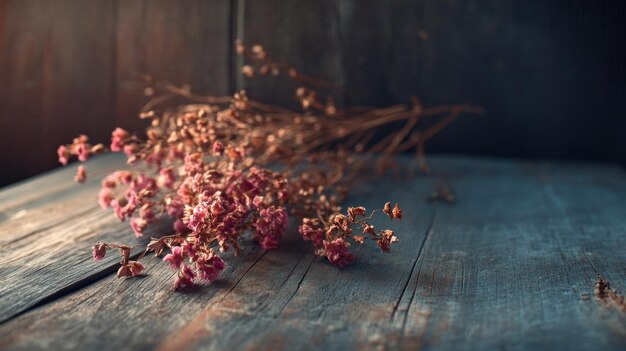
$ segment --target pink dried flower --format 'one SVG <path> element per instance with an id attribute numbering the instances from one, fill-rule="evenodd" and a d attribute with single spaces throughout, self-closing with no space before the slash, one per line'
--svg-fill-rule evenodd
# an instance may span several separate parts
<path id="1" fill-rule="evenodd" d="M 114 199 L 110 201 L 110 205 L 114 211 L 115 215 L 121 220 L 119 221 L 124 221 L 126 217 L 126 214 L 123 208 L 117 199 Z"/>
<path id="2" fill-rule="evenodd" d="M 88 158 L 90 154 L 90 147 L 85 143 L 80 143 L 76 145 L 75 146 L 75 151 L 80 161 L 83 162 L 87 161 Z"/>
<path id="3" fill-rule="evenodd" d="M 132 276 L 137 276 L 141 275 L 141 274 L 145 268 L 143 264 L 137 261 L 129 261 L 128 264 L 128 266 L 130 270 Z"/>
<path id="4" fill-rule="evenodd" d="M 130 222 L 131 228 L 132 228 L 134 232 L 136 237 L 141 237 L 143 236 L 143 232 L 146 228 L 148 226 L 148 222 L 146 219 L 134 217 L 135 218 L 131 218 Z"/>
<path id="5" fill-rule="evenodd" d="M 366 210 L 364 207 L 349 207 L 347 211 L 350 218 L 353 220 L 358 216 L 362 216 L 365 214 Z"/>
<path id="6" fill-rule="evenodd" d="M 396 202 L 392 210 L 392 218 L 395 219 L 401 220 L 402 218 L 402 210 Z"/>
<path id="7" fill-rule="evenodd" d="M 97 244 L 93 246 L 92 254 L 94 261 L 99 261 L 101 260 L 105 257 L 107 249 L 106 244 L 102 243 L 97 243 Z"/>
<path id="8" fill-rule="evenodd" d="M 193 238 L 188 238 L 186 241 L 181 244 L 184 253 L 186 253 L 192 260 L 195 259 L 198 253 L 197 247 L 197 243 L 193 242 Z"/>
<path id="9" fill-rule="evenodd" d="M 110 147 L 112 152 L 118 152 L 123 150 L 125 141 L 129 136 L 129 133 L 123 129 L 118 127 L 112 132 L 111 145 Z"/>
<path id="10" fill-rule="evenodd" d="M 221 199 L 217 198 L 211 203 L 210 207 L 210 211 L 213 216 L 218 216 L 224 212 L 226 210 L 225 209 L 222 203 Z"/>
<path id="11" fill-rule="evenodd" d="M 172 189 L 176 180 L 176 179 L 173 168 L 169 167 L 165 168 L 162 168 L 159 173 L 160 174 L 159 181 L 160 186 Z"/>
<path id="12" fill-rule="evenodd" d="M 209 211 L 207 208 L 205 203 L 200 203 L 193 208 L 192 213 L 188 218 L 187 227 L 196 233 L 201 233 L 205 232 L 208 227 L 209 223 Z"/>
<path id="13" fill-rule="evenodd" d="M 192 282 L 194 281 L 196 275 L 194 271 L 189 267 L 183 263 L 181 266 L 181 274 L 187 278 Z"/>
<path id="14" fill-rule="evenodd" d="M 302 224 L 299 228 L 299 233 L 303 236 L 304 240 L 308 240 L 313 242 L 314 246 L 318 247 L 322 246 L 322 242 L 324 237 L 324 230 L 320 227 L 321 223 L 318 219 L 303 218 Z"/>
<path id="15" fill-rule="evenodd" d="M 218 279 L 220 273 L 225 267 L 223 260 L 218 256 L 213 253 L 211 250 L 207 257 L 201 257 L 196 261 L 198 269 L 200 274 L 200 278 L 207 281 L 212 282 Z"/>
<path id="16" fill-rule="evenodd" d="M 343 238 L 338 238 L 330 242 L 325 240 L 324 239 L 323 243 L 327 259 L 333 264 L 341 268 L 342 268 L 349 264 L 353 261 L 353 255 L 347 251 L 350 244 L 346 242 Z"/>
<path id="17" fill-rule="evenodd" d="M 255 238 L 264 250 L 268 250 L 276 248 L 284 230 L 287 228 L 287 213 L 285 208 L 271 206 L 266 209 L 259 211 L 259 217 L 254 225 L 256 230 L 255 233 Z"/>
<path id="18" fill-rule="evenodd" d="M 182 247 L 178 246 L 173 246 L 171 249 L 171 253 L 167 255 L 163 258 L 163 261 L 169 263 L 171 268 L 177 270 L 183 262 L 184 258 L 184 255 Z"/>
<path id="19" fill-rule="evenodd" d="M 87 174 L 85 169 L 83 165 L 80 165 L 77 170 L 77 173 L 74 179 L 77 182 L 84 183 L 87 178 Z"/>
<path id="20" fill-rule="evenodd" d="M 127 265 L 122 265 L 118 270 L 117 272 L 117 276 L 118 278 L 123 277 L 130 277 L 132 276 L 132 272 L 129 266 Z"/>
<path id="21" fill-rule="evenodd" d="M 150 251 L 159 257 L 166 247 L 172 250 L 162 259 L 178 272 L 175 285 L 177 290 L 192 285 L 197 279 L 215 281 L 224 267 L 224 261 L 214 253 L 232 250 L 237 254 L 242 240 L 251 232 L 263 250 L 275 248 L 288 225 L 288 215 L 303 219 L 299 229 L 303 239 L 312 243 L 318 255 L 325 255 L 331 263 L 343 267 L 355 259 L 348 250 L 350 241 L 362 244 L 368 239 L 374 241 L 386 252 L 397 239 L 391 230 L 376 231 L 369 222 L 378 209 L 367 215 L 365 207 L 350 207 L 342 215 L 341 207 L 352 181 L 359 172 L 375 173 L 368 163 L 374 150 L 367 141 L 367 136 L 391 124 L 411 123 L 423 112 L 417 101 L 408 107 L 395 106 L 391 109 L 344 109 L 314 90 L 315 85 L 331 87 L 311 77 L 306 77 L 294 68 L 271 60 L 260 45 L 248 50 L 239 42 L 236 50 L 248 57 L 250 70 L 261 75 L 284 73 L 304 86 L 297 89 L 297 99 L 307 112 L 289 111 L 250 100 L 244 91 L 238 92 L 228 99 L 210 97 L 203 103 L 169 108 L 157 97 L 141 115 L 149 124 L 145 136 L 135 136 L 118 127 L 111 135 L 111 151 L 126 153 L 128 164 L 140 164 L 140 170 L 115 172 L 103 180 L 98 201 L 103 208 L 110 207 L 120 220 L 129 219 L 136 236 L 143 235 L 148 225 L 161 220 L 172 220 L 174 231 L 151 240 L 141 258 Z M 407 130 L 394 139 L 385 137 L 385 157 L 403 150 L 416 149 L 421 159 L 425 139 L 412 136 L 434 134 L 442 127 L 441 120 L 423 134 L 420 129 Z M 56 150 L 61 163 L 67 164 L 69 157 L 76 156 L 82 161 L 104 150 L 102 143 L 92 147 L 84 134 Z M 109 248 L 120 249 L 122 261 L 118 276 L 135 276 L 143 272 L 143 265 L 130 260 L 131 246 L 108 243 L 94 247 L 94 259 L 101 259 Z M 400 206 L 387 203 L 382 210 L 389 218 L 401 220 L 403 216 Z M 155 84 L 174 96 L 190 96 L 189 89 L 172 88 L 169 84 Z M 455 115 L 469 108 L 454 106 L 431 111 L 429 115 L 444 111 Z M 389 163 L 380 158 L 377 171 L 384 171 Z"/>
<path id="22" fill-rule="evenodd" d="M 178 233 L 183 233 L 187 231 L 188 230 L 184 223 L 181 219 L 178 219 L 174 222 L 173 227 L 174 231 Z"/>
<path id="23" fill-rule="evenodd" d="M 263 204 L 263 197 L 257 195 L 253 198 L 253 202 L 252 202 L 254 206 L 258 208 L 259 207 Z"/>
<path id="24" fill-rule="evenodd" d="M 214 142 L 212 147 L 212 151 L 214 155 L 219 156 L 223 155 L 224 151 L 224 147 L 222 143 L 218 141 L 217 141 L 215 142 Z"/>
<path id="25" fill-rule="evenodd" d="M 69 155 L 69 151 L 65 145 L 62 145 L 58 147 L 57 152 L 58 157 L 58 161 L 65 166 L 66 164 L 67 166 Z"/>
<path id="26" fill-rule="evenodd" d="M 383 230 L 380 237 L 377 241 L 377 243 L 383 252 L 387 252 L 386 253 L 390 251 L 390 245 L 393 243 L 398 242 L 398 240 L 396 236 L 395 238 L 394 232 L 390 230 Z"/>
<path id="27" fill-rule="evenodd" d="M 134 155 L 138 148 L 137 149 L 137 144 L 128 144 L 123 146 L 123 151 L 129 158 L 129 159 L 128 163 L 130 164 L 134 163 L 134 159 L 132 162 L 131 159 L 136 155 Z"/>

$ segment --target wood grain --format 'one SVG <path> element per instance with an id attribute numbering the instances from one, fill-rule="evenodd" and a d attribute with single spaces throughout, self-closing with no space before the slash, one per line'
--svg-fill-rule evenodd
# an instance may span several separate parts
<path id="1" fill-rule="evenodd" d="M 0 321 L 6 320 L 51 297 L 74 289 L 86 282 L 95 279 L 105 273 L 110 274 L 118 259 L 110 257 L 98 264 L 91 263 L 90 248 L 98 239 L 106 238 L 112 241 L 127 240 L 133 234 L 126 223 L 121 223 L 108 211 L 102 211 L 96 201 L 101 179 L 110 171 L 124 166 L 124 157 L 118 154 L 97 157 L 85 165 L 90 177 L 84 185 L 74 184 L 73 177 L 76 170 L 76 164 L 41 176 L 31 181 L 3 190 L 0 196 L 1 205 L 0 228 L 0 273 L 9 284 L 0 285 Z"/>
<path id="2" fill-rule="evenodd" d="M 171 290 L 174 273 L 155 257 L 147 259 L 147 278 L 120 280 L 110 274 L 67 295 L 57 294 L 45 304 L 0 324 L 0 349 L 131 349 L 135 350 L 244 349 L 298 350 L 313 349 L 429 349 L 456 350 L 532 348 L 596 349 L 619 350 L 626 346 L 626 315 L 591 297 L 596 274 L 606 277 L 617 291 L 626 293 L 625 246 L 626 174 L 615 166 L 573 163 L 528 162 L 480 158 L 438 157 L 430 159 L 435 176 L 364 184 L 348 202 L 373 207 L 389 200 L 397 200 L 405 209 L 405 219 L 394 228 L 402 241 L 387 255 L 370 246 L 353 248 L 358 261 L 342 271 L 313 256 L 309 248 L 292 231 L 278 250 L 263 253 L 252 243 L 245 244 L 241 258 L 228 258 L 228 266 L 220 280 L 179 294 Z M 62 228 L 41 231 L 53 244 L 41 248 L 23 243 L 7 251 L 37 256 L 37 252 L 53 250 L 52 256 L 61 257 L 54 238 L 65 235 L 75 241 L 63 262 L 50 264 L 66 270 L 58 279 L 68 284 L 83 279 L 79 275 L 95 267 L 80 252 L 79 247 L 93 240 L 91 233 L 105 238 L 128 234 L 105 221 L 85 223 L 86 218 L 71 217 Z M 28 275 L 18 274 L 3 287 L 7 292 L 50 283 L 42 260 L 33 260 Z M 435 183 L 443 180 L 452 188 L 458 201 L 453 204 L 426 201 Z M 72 262 L 81 263 L 80 273 L 72 270 Z"/>

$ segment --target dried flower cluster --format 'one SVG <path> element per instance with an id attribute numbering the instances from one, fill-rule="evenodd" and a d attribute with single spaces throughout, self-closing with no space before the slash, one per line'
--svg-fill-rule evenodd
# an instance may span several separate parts
<path id="1" fill-rule="evenodd" d="M 367 213 L 364 207 L 349 207 L 344 215 L 340 212 L 350 181 L 373 173 L 371 164 L 382 170 L 389 169 L 392 155 L 409 149 L 415 149 L 423 170 L 427 169 L 423 160 L 424 143 L 462 113 L 478 113 L 480 109 L 470 106 L 447 106 L 424 109 L 415 98 L 411 107 L 400 105 L 382 109 L 339 109 L 330 98 L 322 99 L 314 88 L 327 88 L 328 84 L 300 74 L 296 69 L 270 60 L 263 47 L 257 45 L 247 48 L 237 41 L 236 50 L 250 62 L 241 71 L 247 76 L 285 73 L 300 85 L 294 92 L 303 110 L 298 112 L 250 100 L 243 90 L 230 97 L 209 97 L 195 95 L 188 90 L 165 83 L 151 83 L 150 91 L 162 91 L 163 95 L 155 96 L 142 111 L 139 117 L 151 122 L 143 138 L 119 128 L 113 131 L 109 151 L 126 153 L 129 164 L 143 164 L 143 171 L 116 171 L 103 179 L 99 199 L 102 208 L 110 208 L 121 221 L 128 220 L 136 236 L 143 237 L 149 226 L 162 219 L 173 219 L 172 233 L 152 239 L 139 259 L 130 260 L 131 246 L 98 242 L 93 248 L 94 260 L 102 259 L 109 249 L 119 249 L 122 257 L 118 276 L 138 276 L 145 268 L 139 261 L 146 253 L 153 252 L 158 256 L 166 251 L 163 261 L 178 272 L 175 284 L 176 289 L 182 289 L 202 280 L 211 282 L 217 279 L 225 264 L 218 254 L 232 251 L 237 254 L 242 236 L 250 235 L 264 251 L 276 248 L 292 217 L 299 221 L 299 233 L 314 246 L 316 254 L 325 257 L 334 265 L 344 267 L 355 259 L 349 250 L 351 244 L 362 244 L 370 238 L 386 253 L 398 239 L 392 230 L 377 230 L 368 221 L 377 213 L 386 214 L 391 220 L 402 220 L 402 211 L 398 204 L 387 203 L 380 209 Z M 87 136 L 80 136 L 69 145 L 59 146 L 59 160 L 64 166 L 72 155 L 85 162 L 90 155 L 105 151 L 105 145 L 89 145 Z M 374 136 L 381 127 L 403 122 L 403 128 L 372 143 Z M 443 117 L 426 130 L 417 129 L 417 124 L 423 117 Z M 167 105 L 173 97 L 185 97 L 191 104 L 173 108 Z M 75 180 L 85 181 L 87 171 L 80 165 Z"/>

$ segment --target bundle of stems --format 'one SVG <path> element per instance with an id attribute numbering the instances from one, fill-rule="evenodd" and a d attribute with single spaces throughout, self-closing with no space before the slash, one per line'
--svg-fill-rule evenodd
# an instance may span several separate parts
<path id="1" fill-rule="evenodd" d="M 130 260 L 130 245 L 100 242 L 93 247 L 93 259 L 102 259 L 108 250 L 115 249 L 121 252 L 119 277 L 140 275 L 145 267 L 139 260 L 150 251 L 160 256 L 166 249 L 170 252 L 162 259 L 178 272 L 174 288 L 182 289 L 200 280 L 214 281 L 225 265 L 219 254 L 233 250 L 237 254 L 241 237 L 250 235 L 264 251 L 275 248 L 288 225 L 288 217 L 294 217 L 300 222 L 299 233 L 313 244 L 316 254 L 324 257 L 340 268 L 354 261 L 349 246 L 372 240 L 385 252 L 389 252 L 391 244 L 400 241 L 390 229 L 377 230 L 369 223 L 375 214 L 383 214 L 394 220 L 402 220 L 402 208 L 389 202 L 370 212 L 360 206 L 348 207 L 344 215 L 340 209 L 350 189 L 356 187 L 364 177 L 382 173 L 389 169 L 394 155 L 412 150 L 422 171 L 429 172 L 424 156 L 424 144 L 464 113 L 481 113 L 481 107 L 458 105 L 424 108 L 415 96 L 409 105 L 400 104 L 384 108 L 340 107 L 324 92 L 335 89 L 333 84 L 302 74 L 294 67 L 272 60 L 260 44 L 247 47 L 238 41 L 235 50 L 248 61 L 241 72 L 248 77 L 285 74 L 298 84 L 294 90 L 294 97 L 300 106 L 298 111 L 249 99 L 245 91 L 240 91 L 231 96 L 200 96 L 182 87 L 144 77 L 150 85 L 149 91 L 156 94 L 140 112 L 139 117 L 151 123 L 142 137 L 118 128 L 113 132 L 110 147 L 101 144 L 91 145 L 84 134 L 58 149 L 59 159 L 64 165 L 72 155 L 84 162 L 92 154 L 106 151 L 125 152 L 129 164 L 143 163 L 143 170 L 114 172 L 103 180 L 100 201 L 102 208 L 111 208 L 120 220 L 129 219 L 136 236 L 143 236 L 149 226 L 162 218 L 173 218 L 173 233 L 164 233 L 152 239 L 139 259 Z M 83 182 L 88 171 L 80 165 L 75 180 Z M 172 105 L 182 97 L 189 103 L 181 106 Z M 426 118 L 432 120 L 427 128 L 419 127 Z"/>

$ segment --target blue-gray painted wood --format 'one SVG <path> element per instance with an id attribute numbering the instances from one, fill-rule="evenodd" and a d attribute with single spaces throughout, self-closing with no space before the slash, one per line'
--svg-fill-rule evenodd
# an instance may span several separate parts
<path id="1" fill-rule="evenodd" d="M 373 182 L 360 186 L 348 202 L 372 208 L 390 200 L 399 202 L 406 210 L 402 223 L 393 226 L 402 241 L 385 255 L 372 246 L 354 247 L 357 262 L 342 271 L 313 256 L 308 246 L 291 232 L 278 250 L 262 253 L 253 243 L 246 244 L 241 257 L 228 260 L 228 267 L 220 281 L 179 294 L 171 290 L 174 273 L 156 258 L 147 259 L 147 278 L 120 280 L 111 275 L 98 280 L 87 281 L 82 288 L 39 307 L 31 309 L 0 324 L 0 349 L 14 350 L 61 349 L 203 350 L 256 349 L 286 350 L 405 349 L 466 350 L 489 349 L 591 349 L 620 350 L 626 348 L 626 315 L 592 297 L 597 273 L 609 280 L 615 290 L 626 294 L 626 173 L 615 166 L 571 163 L 530 162 L 480 158 L 437 157 L 430 160 L 435 175 Z M 427 201 L 434 184 L 442 179 L 453 189 L 457 200 L 454 204 Z M 9 290 L 18 286 L 39 286 L 36 270 L 29 276 L 16 276 L 2 285 Z M 96 268 L 76 251 L 64 257 L 65 262 L 85 262 L 81 269 Z M 79 220 L 69 219 L 67 234 L 71 235 Z M 44 229 L 40 235 L 57 236 L 58 231 Z M 73 245 L 84 245 L 78 234 Z M 67 284 L 78 277 L 68 273 Z M 98 235 L 114 235 L 103 229 Z M 17 250 L 36 250 L 25 245 Z"/>

